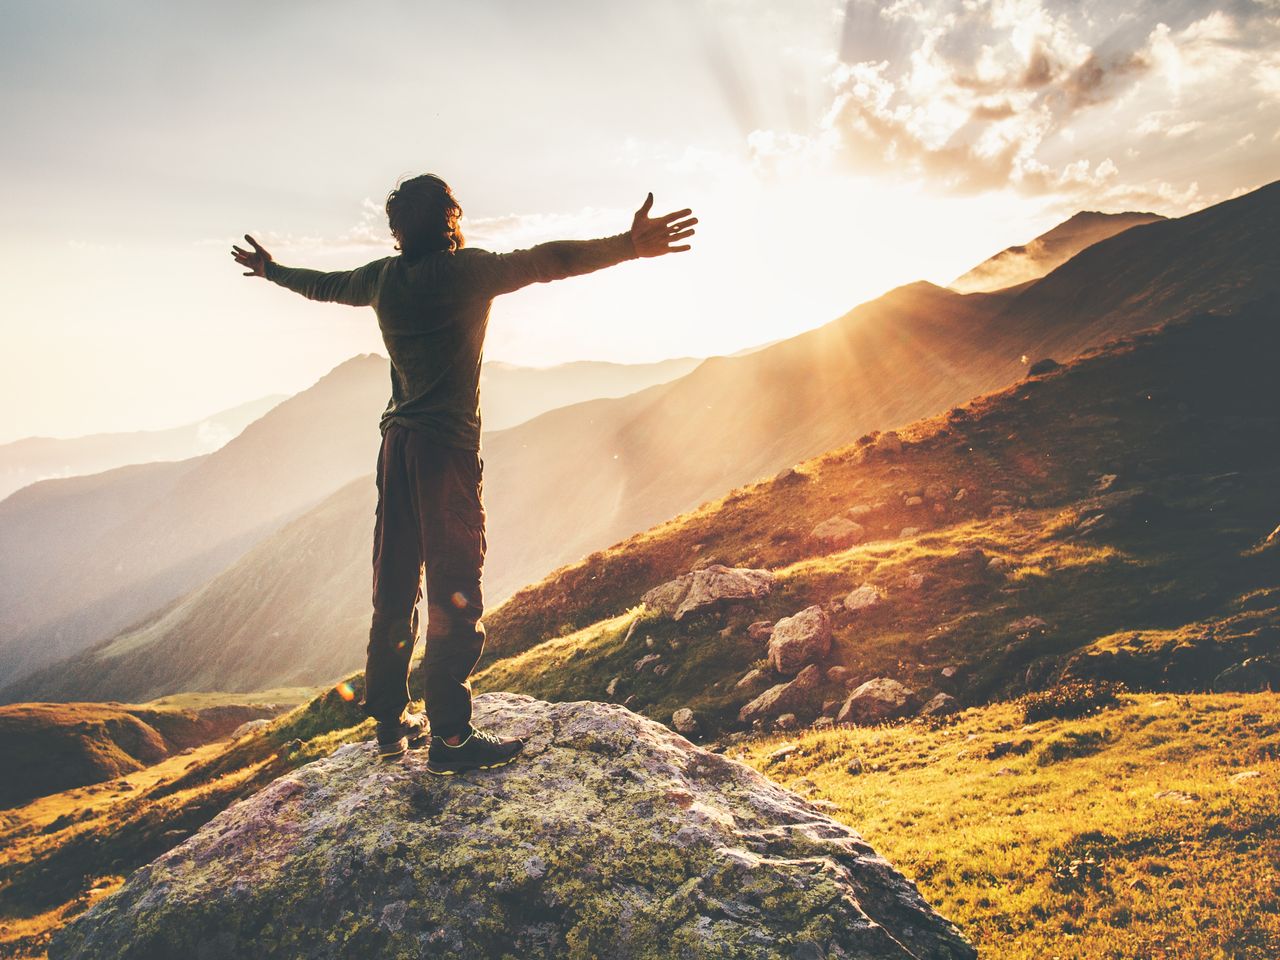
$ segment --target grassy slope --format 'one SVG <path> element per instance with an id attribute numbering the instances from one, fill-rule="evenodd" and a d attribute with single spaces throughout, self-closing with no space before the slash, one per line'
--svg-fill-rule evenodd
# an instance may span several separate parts
<path id="1" fill-rule="evenodd" d="M 1123 677 L 1139 686 L 1195 687 L 1238 658 L 1276 648 L 1280 550 L 1256 548 L 1276 524 L 1272 492 L 1280 475 L 1280 386 L 1266 370 L 1280 342 L 1273 309 L 1261 307 L 1230 318 L 1205 318 L 1127 340 L 1042 379 L 1027 381 L 903 432 L 909 442 L 899 456 L 867 455 L 859 444 L 799 465 L 803 483 L 766 482 L 742 489 L 567 568 L 523 591 L 486 618 L 492 640 L 477 688 L 514 688 L 545 697 L 601 697 L 611 676 L 623 677 L 618 697 L 634 696 L 633 707 L 665 721 L 674 708 L 688 703 L 720 728 L 770 679 L 742 691 L 732 686 L 765 652 L 764 645 L 745 636 L 748 623 L 789 614 L 870 581 L 883 589 L 889 600 L 871 613 L 836 615 L 834 663 L 844 663 L 858 679 L 887 674 L 923 689 L 948 689 L 969 703 L 1021 693 L 1074 671 L 1106 675 L 1095 661 L 1082 669 L 1083 655 L 1128 637 L 1174 636 L 1204 654 L 1181 674 L 1153 653 L 1151 665 Z M 712 557 L 726 564 L 769 567 L 781 578 L 773 596 L 749 607 L 671 623 L 636 608 L 643 591 Z M 1088 538 L 1071 535 L 1102 474 L 1116 474 L 1114 490 L 1144 489 L 1162 498 L 1168 510 L 1154 520 Z M 873 539 L 834 553 L 808 536 L 814 524 L 857 504 L 881 505 L 863 519 Z M 962 500 L 906 507 L 902 495 L 932 483 L 967 491 Z M 674 664 L 668 676 L 636 675 L 630 664 L 652 648 Z M 975 547 L 1008 563 L 1005 573 L 994 574 L 962 552 Z M 1008 625 L 1030 615 L 1049 622 L 1043 634 L 1016 635 Z M 908 588 L 911 574 L 924 574 L 923 589 Z M 955 680 L 943 681 L 940 670 L 957 667 Z M 902 537 L 908 524 L 922 532 Z"/>
<path id="2" fill-rule="evenodd" d="M 1280 698 L 1276 694 L 1183 696 L 1148 694 L 1122 697 L 1121 706 L 1081 720 L 1048 720 L 1026 726 L 1016 703 L 969 710 L 947 725 L 910 724 L 894 728 L 853 728 L 805 733 L 788 741 L 799 748 L 780 762 L 767 759 L 783 742 L 776 737 L 755 740 L 730 751 L 858 829 L 875 848 L 917 882 L 927 900 L 959 925 L 987 956 L 1010 960 L 1053 958 L 1273 958 L 1280 955 Z M 1026 754 L 986 759 L 994 742 L 1029 741 Z"/>
<path id="3" fill-rule="evenodd" d="M 269 692 L 279 696 L 274 700 L 266 695 L 197 694 L 140 704 L 102 703 L 27 703 L 0 707 L 0 767 L 12 774 L 0 784 L 0 809 L 26 803 L 35 797 L 108 780 L 155 763 L 172 754 L 225 737 L 246 720 L 271 717 L 315 694 L 314 690 L 285 689 Z"/>

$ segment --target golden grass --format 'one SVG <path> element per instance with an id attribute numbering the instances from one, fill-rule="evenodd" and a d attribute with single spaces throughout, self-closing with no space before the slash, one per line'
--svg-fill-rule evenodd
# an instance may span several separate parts
<path id="1" fill-rule="evenodd" d="M 920 723 L 890 728 L 846 728 L 797 735 L 800 749 L 775 765 L 767 759 L 783 738 L 759 738 L 731 751 L 783 784 L 833 806 L 829 812 L 859 830 L 886 857 L 916 881 L 927 899 L 962 928 L 986 956 L 1010 960 L 1053 958 L 1276 958 L 1280 951 L 1280 695 L 1124 696 L 1121 706 L 1084 719 L 1023 724 L 1019 706 L 1007 703 L 967 711 L 950 724 L 934 728 Z M 1019 751 L 988 760 L 994 743 L 1011 740 Z"/>

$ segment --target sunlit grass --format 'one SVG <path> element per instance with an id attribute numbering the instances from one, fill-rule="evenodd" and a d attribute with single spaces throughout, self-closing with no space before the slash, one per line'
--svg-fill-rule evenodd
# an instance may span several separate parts
<path id="1" fill-rule="evenodd" d="M 1126 696 L 1121 706 L 1087 718 L 1025 725 L 1016 703 L 968 710 L 951 725 L 818 730 L 787 739 L 801 748 L 776 764 L 767 759 L 784 738 L 763 737 L 731 750 L 776 780 L 830 806 L 829 813 L 854 827 L 919 885 L 926 898 L 964 930 L 987 956 L 1009 958 L 1274 958 L 1280 950 L 1280 695 L 1171 696 Z M 995 743 L 1012 740 L 1018 751 L 988 760 Z"/>

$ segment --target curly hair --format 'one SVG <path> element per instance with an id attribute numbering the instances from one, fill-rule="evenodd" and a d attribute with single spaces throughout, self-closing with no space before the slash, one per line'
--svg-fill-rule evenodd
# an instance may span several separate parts
<path id="1" fill-rule="evenodd" d="M 459 225 L 462 210 L 447 183 L 439 177 L 432 174 L 424 174 L 401 181 L 388 195 L 385 207 L 391 232 L 396 241 L 396 248 L 406 257 L 414 258 L 432 252 L 457 250 L 464 246 L 465 241 Z"/>

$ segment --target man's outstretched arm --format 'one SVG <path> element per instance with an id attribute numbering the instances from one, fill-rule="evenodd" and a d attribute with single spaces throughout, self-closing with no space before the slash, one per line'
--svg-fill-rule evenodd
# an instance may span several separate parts
<path id="1" fill-rule="evenodd" d="M 648 216 L 653 204 L 653 194 L 649 193 L 644 203 L 634 216 L 631 231 L 600 239 L 553 241 L 509 253 L 496 254 L 478 250 L 469 251 L 460 256 L 460 282 L 488 297 L 510 292 L 536 282 L 548 282 L 588 273 L 632 259 L 688 251 L 691 245 L 678 243 L 692 236 L 697 219 L 686 209 L 655 218 Z"/>
<path id="2" fill-rule="evenodd" d="M 377 287 L 377 279 L 384 262 L 380 260 L 350 271 L 322 272 L 308 269 L 283 267 L 275 262 L 270 254 L 246 233 L 245 240 L 251 245 L 252 251 L 233 245 L 232 254 L 238 264 L 248 268 L 243 275 L 263 277 L 313 300 L 341 303 L 356 306 L 370 306 Z"/>

